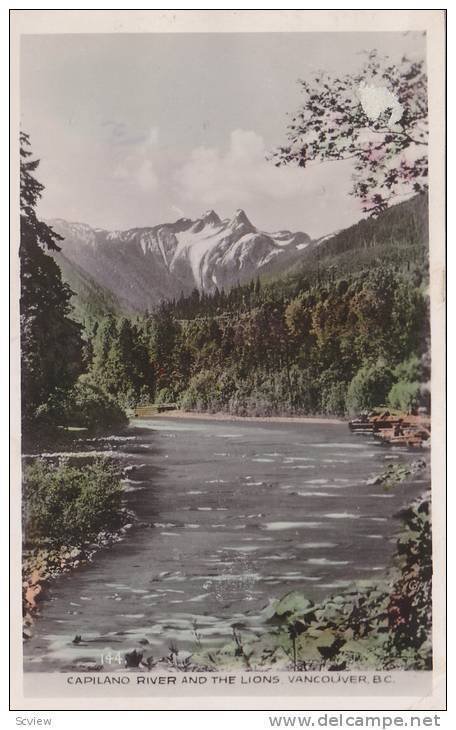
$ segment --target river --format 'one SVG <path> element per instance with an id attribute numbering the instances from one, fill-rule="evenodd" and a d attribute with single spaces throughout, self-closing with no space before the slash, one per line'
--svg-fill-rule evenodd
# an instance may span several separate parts
<path id="1" fill-rule="evenodd" d="M 421 475 L 388 491 L 381 486 L 366 486 L 369 477 L 383 471 L 388 463 L 410 462 L 411 456 L 406 450 L 383 447 L 371 437 L 351 434 L 345 423 L 284 423 L 160 418 L 132 423 L 127 435 L 93 442 L 90 448 L 103 449 L 131 468 L 124 483 L 128 505 L 148 527 L 132 528 L 122 541 L 96 555 L 92 563 L 54 581 L 24 652 L 25 669 L 33 671 L 71 671 L 77 661 L 111 662 L 105 669 L 123 669 L 121 658 L 126 651 L 143 648 L 156 657 L 167 654 L 170 644 L 188 652 L 197 646 L 218 647 L 231 638 L 233 622 L 250 631 L 261 631 L 259 612 L 273 599 L 297 588 L 314 600 L 339 590 L 354 580 L 375 577 L 389 564 L 399 523 L 395 513 L 428 486 Z M 81 645 L 71 643 L 77 634 L 83 638 Z"/>

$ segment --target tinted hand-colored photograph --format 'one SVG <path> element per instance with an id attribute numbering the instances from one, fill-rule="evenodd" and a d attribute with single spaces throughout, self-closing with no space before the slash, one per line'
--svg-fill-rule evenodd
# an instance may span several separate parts
<path id="1" fill-rule="evenodd" d="M 277 674 L 431 671 L 433 667 L 431 456 L 432 434 L 428 137 L 428 63 L 425 31 L 368 32 L 84 33 L 23 34 L 20 41 L 20 284 L 23 672 L 116 675 L 233 672 L 260 675 L 266 693 Z"/>

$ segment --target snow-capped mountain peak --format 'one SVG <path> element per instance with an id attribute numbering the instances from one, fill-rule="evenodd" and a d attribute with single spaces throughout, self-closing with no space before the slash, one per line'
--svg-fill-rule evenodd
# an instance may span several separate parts
<path id="1" fill-rule="evenodd" d="M 211 210 L 206 211 L 203 215 L 201 219 L 205 223 L 209 225 L 217 226 L 221 226 L 222 225 L 222 221 L 221 220 L 215 211 L 211 209 Z"/>
<path id="2" fill-rule="evenodd" d="M 242 232 L 244 234 L 248 232 L 253 232 L 257 230 L 252 224 L 248 218 L 246 214 L 242 209 L 238 209 L 233 216 L 229 222 L 228 227 L 233 231 Z"/>
<path id="3" fill-rule="evenodd" d="M 64 256 L 66 262 L 86 271 L 95 281 L 129 303 L 132 309 L 141 310 L 154 306 L 158 301 L 192 291 L 195 287 L 203 291 L 213 291 L 215 286 L 228 288 L 240 281 L 248 281 L 264 271 L 281 270 L 301 255 L 301 250 L 310 244 L 310 236 L 301 232 L 295 233 L 285 230 L 274 233 L 267 233 L 255 228 L 243 209 L 238 209 L 231 218 L 222 220 L 214 210 L 208 210 L 198 219 L 181 218 L 173 222 L 146 228 L 136 228 L 121 232 L 92 228 L 84 224 L 76 224 L 57 219 L 49 222 L 64 239 L 61 243 L 62 252 L 55 257 Z"/>

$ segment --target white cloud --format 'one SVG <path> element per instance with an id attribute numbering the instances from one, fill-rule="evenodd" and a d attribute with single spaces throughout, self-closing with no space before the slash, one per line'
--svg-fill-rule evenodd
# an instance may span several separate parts
<path id="1" fill-rule="evenodd" d="M 350 182 L 350 171 L 345 164 L 326 163 L 304 169 L 296 167 L 276 167 L 272 161 L 265 159 L 268 153 L 263 137 L 253 131 L 237 129 L 231 132 L 227 150 L 214 147 L 199 147 L 193 150 L 189 158 L 177 171 L 177 187 L 183 200 L 191 201 L 201 209 L 219 206 L 228 210 L 244 206 L 250 211 L 274 211 L 274 217 L 282 217 L 282 226 L 289 226 L 289 220 L 296 218 L 297 211 L 302 211 L 300 216 L 308 230 L 318 232 L 330 229 L 327 221 L 322 220 L 322 212 L 330 200 L 330 210 L 333 210 L 333 202 L 345 198 Z M 350 200 L 347 207 L 355 207 Z"/>
<path id="2" fill-rule="evenodd" d="M 121 209 L 128 209 L 129 226 L 163 222 L 164 211 L 176 213 L 178 217 L 198 217 L 205 209 L 214 208 L 222 217 L 229 216 L 238 208 L 244 208 L 254 224 L 264 231 L 271 231 L 286 228 L 305 231 L 314 237 L 345 226 L 361 215 L 358 202 L 352 198 L 347 198 L 347 192 L 350 187 L 351 163 L 325 163 L 306 169 L 294 167 L 276 167 L 272 161 L 266 158 L 269 151 L 262 136 L 253 130 L 236 129 L 229 134 L 225 144 L 176 150 L 168 144 L 162 146 L 160 130 L 156 127 L 138 129 L 122 127 L 117 137 L 122 137 L 122 142 L 110 147 L 114 154 L 111 159 L 111 174 L 117 182 L 116 191 Z"/>
<path id="3" fill-rule="evenodd" d="M 278 200 L 294 196 L 305 189 L 305 177 L 300 169 L 292 168 L 278 168 L 266 160 L 267 151 L 262 137 L 253 131 L 237 130 L 231 132 L 228 149 L 224 153 L 217 148 L 199 147 L 193 150 L 189 159 L 178 171 L 178 184 L 184 197 L 197 200 L 206 205 L 215 205 L 220 202 L 230 204 L 237 201 L 248 201 L 258 197 Z"/>

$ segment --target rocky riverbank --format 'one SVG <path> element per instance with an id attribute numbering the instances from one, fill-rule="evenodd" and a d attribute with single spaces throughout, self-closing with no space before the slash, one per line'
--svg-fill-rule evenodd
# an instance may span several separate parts
<path id="1" fill-rule="evenodd" d="M 59 576 L 71 572 L 91 563 L 96 553 L 122 540 L 132 528 L 142 526 L 135 514 L 125 505 L 125 489 L 134 466 L 114 464 L 113 456 L 118 456 L 109 443 L 120 437 L 99 438 L 73 442 L 73 451 L 46 452 L 24 456 L 24 497 L 23 512 L 25 540 L 22 557 L 23 637 L 28 640 L 31 636 L 33 624 L 40 611 L 40 603 L 46 595 L 49 584 Z M 99 442 L 108 448 L 100 451 L 93 448 Z M 92 451 L 77 451 L 88 445 L 92 447 Z M 59 504 L 59 516 L 53 514 Z M 63 511 L 71 506 L 68 516 Z"/>
<path id="2" fill-rule="evenodd" d="M 90 563 L 99 550 L 107 548 L 123 539 L 132 528 L 140 526 L 135 515 L 127 510 L 122 511 L 124 523 L 119 529 L 113 532 L 101 531 L 94 540 L 81 546 L 64 545 L 59 548 L 41 547 L 23 551 L 22 570 L 23 624 L 23 638 L 27 639 L 31 637 L 34 620 L 39 615 L 40 603 L 46 595 L 47 589 L 52 581 L 59 576 L 70 572 Z"/>

